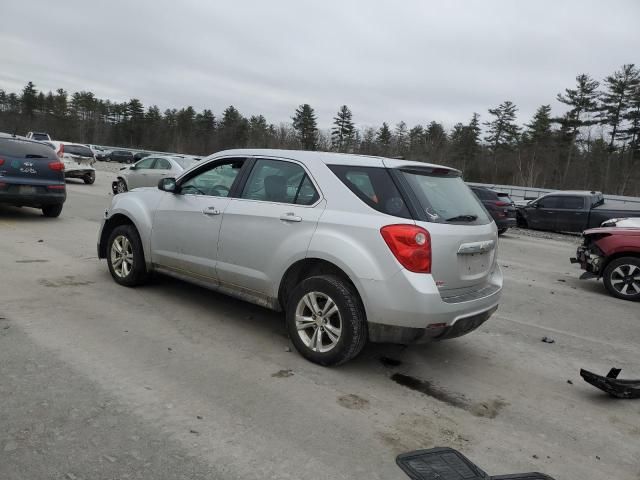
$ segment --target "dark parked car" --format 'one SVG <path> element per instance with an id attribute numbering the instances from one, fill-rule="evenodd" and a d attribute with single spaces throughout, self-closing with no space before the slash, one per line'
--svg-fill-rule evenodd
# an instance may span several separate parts
<path id="1" fill-rule="evenodd" d="M 486 187 L 474 186 L 470 186 L 471 189 L 489 212 L 498 227 L 498 233 L 503 234 L 511 227 L 515 227 L 517 223 L 516 218 L 516 206 L 507 193 L 499 192 Z"/>
<path id="2" fill-rule="evenodd" d="M 110 161 L 114 161 L 122 163 L 126 163 L 129 164 L 134 162 L 134 156 L 132 152 L 125 150 L 114 150 L 109 153 L 107 160 Z"/>
<path id="3" fill-rule="evenodd" d="M 575 232 L 582 232 L 587 229 L 598 227 L 605 221 L 614 218 L 640 216 L 640 204 L 627 204 L 619 202 L 605 201 L 604 197 L 601 192 L 577 191 L 561 191 L 550 193 L 530 202 L 526 206 L 518 206 L 518 222 L 528 228 L 556 231 Z"/>
<path id="4" fill-rule="evenodd" d="M 602 278 L 605 286 L 611 295 L 622 299 L 640 301 L 640 228 L 607 227 L 587 230 L 583 233 L 584 240 L 582 245 L 578 247 L 576 257 L 571 259 L 571 263 L 579 263 L 586 272 L 580 278 Z"/>
<path id="5" fill-rule="evenodd" d="M 146 152 L 138 152 L 133 155 L 133 161 L 136 162 L 151 155 L 150 153 Z"/>
<path id="6" fill-rule="evenodd" d="M 37 141 L 17 138 L 7 135 L 0 134 L 0 203 L 8 204 L 16 206 L 28 206 L 42 209 L 44 215 L 48 217 L 56 217 L 60 215 L 66 196 L 66 188 L 64 174 L 64 165 L 57 156 L 55 151 L 49 146 Z"/>

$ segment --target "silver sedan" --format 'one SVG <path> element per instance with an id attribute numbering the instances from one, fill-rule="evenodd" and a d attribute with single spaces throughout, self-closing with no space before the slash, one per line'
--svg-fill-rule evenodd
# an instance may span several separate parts
<path id="1" fill-rule="evenodd" d="M 146 157 L 130 166 L 124 167 L 117 173 L 117 179 L 112 183 L 113 194 L 122 193 L 140 187 L 156 187 L 161 179 L 167 177 L 176 177 L 180 175 L 195 163 L 194 159 L 189 157 L 157 155 Z"/>

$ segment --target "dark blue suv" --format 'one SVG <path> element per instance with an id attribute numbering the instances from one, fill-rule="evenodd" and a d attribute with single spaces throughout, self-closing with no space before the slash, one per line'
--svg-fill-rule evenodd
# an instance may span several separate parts
<path id="1" fill-rule="evenodd" d="M 66 186 L 64 176 L 64 165 L 51 147 L 43 143 L 0 133 L 0 204 L 7 204 L 17 206 L 27 206 L 41 209 L 45 217 L 58 217 L 62 210 L 66 197 Z"/>

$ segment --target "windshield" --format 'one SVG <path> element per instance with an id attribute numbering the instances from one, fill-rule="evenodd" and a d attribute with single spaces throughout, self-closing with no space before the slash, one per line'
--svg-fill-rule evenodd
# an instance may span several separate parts
<path id="1" fill-rule="evenodd" d="M 192 158 L 187 158 L 173 157 L 173 159 L 179 166 L 185 170 L 192 166 L 195 162 Z"/>
<path id="2" fill-rule="evenodd" d="M 401 174 L 406 179 L 420 204 L 429 221 L 440 223 L 460 223 L 476 225 L 490 223 L 491 219 L 477 198 L 459 176 L 451 174 L 449 170 L 443 170 L 442 174 L 423 174 L 414 169 L 410 170 L 401 170 Z"/>

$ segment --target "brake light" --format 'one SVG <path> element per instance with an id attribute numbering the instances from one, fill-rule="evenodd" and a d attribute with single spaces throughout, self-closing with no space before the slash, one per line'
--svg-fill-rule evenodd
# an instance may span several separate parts
<path id="1" fill-rule="evenodd" d="M 510 203 L 502 201 L 495 201 L 494 204 L 499 207 L 506 207 L 510 205 Z"/>
<path id="2" fill-rule="evenodd" d="M 420 273 L 431 273 L 432 256 L 430 235 L 428 231 L 423 228 L 414 225 L 402 224 L 383 226 L 380 231 L 386 243 L 396 258 L 403 267 L 413 272 Z"/>
<path id="3" fill-rule="evenodd" d="M 0 166 L 2 166 L 5 162 L 5 160 L 4 159 L 0 158 Z"/>
<path id="4" fill-rule="evenodd" d="M 59 158 L 63 158 L 64 152 L 64 144 L 60 144 L 60 148 L 57 154 Z"/>
<path id="5" fill-rule="evenodd" d="M 64 171 L 64 163 L 57 161 L 52 161 L 54 162 L 49 162 L 48 165 L 51 170 L 58 171 Z"/>
<path id="6" fill-rule="evenodd" d="M 46 188 L 53 190 L 63 190 L 65 189 L 65 185 L 50 185 Z"/>

